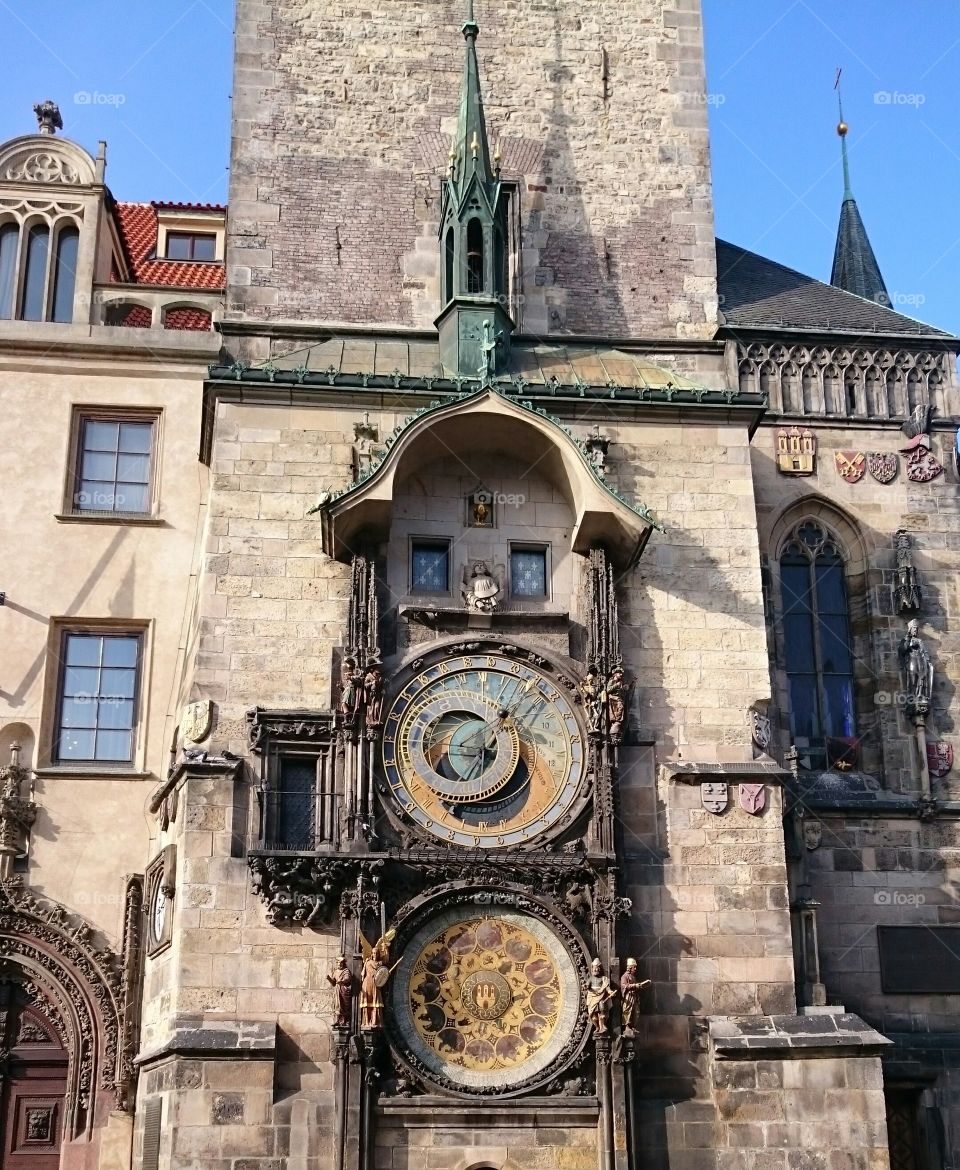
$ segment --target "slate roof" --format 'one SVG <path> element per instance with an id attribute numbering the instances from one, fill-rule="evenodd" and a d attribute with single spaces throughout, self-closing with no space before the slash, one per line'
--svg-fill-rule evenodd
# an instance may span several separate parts
<path id="1" fill-rule="evenodd" d="M 843 200 L 830 284 L 841 289 L 882 305 L 889 305 L 890 298 L 855 199 L 850 196 Z"/>
<path id="2" fill-rule="evenodd" d="M 721 315 L 721 323 L 729 328 L 746 328 L 838 334 L 919 337 L 952 340 L 952 335 L 846 291 L 814 279 L 743 248 L 718 239 L 716 244 Z"/>
<path id="3" fill-rule="evenodd" d="M 133 282 L 157 287 L 217 291 L 225 288 L 225 269 L 222 262 L 187 262 L 155 259 L 158 233 L 157 207 L 200 208 L 200 205 L 179 205 L 136 203 L 115 203 L 115 212 L 119 229 L 132 270 Z M 216 205 L 204 206 L 203 210 L 223 210 Z"/>

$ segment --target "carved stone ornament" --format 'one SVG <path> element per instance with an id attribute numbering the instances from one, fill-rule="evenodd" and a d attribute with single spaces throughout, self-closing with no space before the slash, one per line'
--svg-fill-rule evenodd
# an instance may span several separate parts
<path id="1" fill-rule="evenodd" d="M 611 440 L 600 433 L 599 424 L 596 424 L 591 432 L 584 441 L 587 456 L 598 476 L 603 477 L 607 470 L 607 457 Z"/>
<path id="2" fill-rule="evenodd" d="M 852 484 L 860 481 L 866 472 L 867 462 L 865 452 L 848 451 L 836 451 L 835 456 L 835 462 L 838 473 L 845 482 Z"/>
<path id="3" fill-rule="evenodd" d="M 783 428 L 777 431 L 777 467 L 782 474 L 796 476 L 808 476 L 813 474 L 816 469 L 816 461 L 818 441 L 811 429 L 795 427 Z"/>
<path id="4" fill-rule="evenodd" d="M 721 815 L 727 810 L 729 799 L 729 786 L 727 782 L 713 781 L 701 783 L 701 802 L 705 810 L 716 815 Z"/>
<path id="5" fill-rule="evenodd" d="M 911 539 L 906 530 L 900 528 L 895 535 L 896 567 L 895 599 L 898 613 L 919 611 L 922 599 L 921 589 L 913 562 L 913 556 Z"/>
<path id="6" fill-rule="evenodd" d="M 37 816 L 37 805 L 25 797 L 29 778 L 28 770 L 19 765 L 20 743 L 11 743 L 11 762 L 0 770 L 0 860 L 5 855 L 9 857 L 25 857 L 29 831 Z"/>
<path id="7" fill-rule="evenodd" d="M 951 744 L 943 740 L 926 744 L 926 748 L 929 772 L 931 777 L 935 779 L 942 779 L 951 771 L 954 761 L 954 750 Z"/>
<path id="8" fill-rule="evenodd" d="M 744 811 L 752 815 L 758 815 L 762 813 L 765 807 L 766 799 L 766 786 L 761 783 L 741 783 L 739 785 L 739 804 Z"/>
<path id="9" fill-rule="evenodd" d="M 67 159 L 57 154 L 45 151 L 35 151 L 25 157 L 14 159 L 5 167 L 2 176 L 4 180 L 12 182 L 30 182 L 72 185 L 79 185 L 82 181 L 81 176 Z"/>
<path id="10" fill-rule="evenodd" d="M 751 712 L 752 738 L 754 744 L 761 752 L 767 752 L 771 741 L 771 720 L 766 714 L 754 708 Z"/>
<path id="11" fill-rule="evenodd" d="M 809 851 L 813 851 L 819 848 L 822 840 L 823 826 L 821 821 L 806 817 L 803 823 L 803 837 L 805 848 Z"/>
<path id="12" fill-rule="evenodd" d="M 208 737 L 212 729 L 213 719 L 213 700 L 206 699 L 190 703 L 184 708 L 181 718 L 179 728 L 181 742 L 200 743 Z"/>
<path id="13" fill-rule="evenodd" d="M 123 957 L 95 944 L 92 928 L 56 903 L 38 899 L 25 889 L 17 877 L 0 882 L 0 974 L 21 979 L 51 1021 L 69 1054 L 63 1133 L 72 1139 L 84 1130 L 98 1108 L 95 1099 L 101 1091 L 110 1093 L 111 1107 L 129 1110 L 133 1107 L 135 1075 L 133 1059 L 136 1050 L 135 1017 L 130 996 L 136 981 L 136 938 L 125 937 Z M 134 906 L 134 917 L 139 917 L 139 906 Z"/>
<path id="14" fill-rule="evenodd" d="M 890 484 L 896 478 L 899 467 L 899 461 L 897 455 L 892 453 L 873 452 L 868 455 L 868 466 L 870 473 L 876 481 L 884 485 Z"/>
<path id="15" fill-rule="evenodd" d="M 922 483 L 930 482 L 943 473 L 944 469 L 932 452 L 919 445 L 906 456 L 907 477 L 910 481 Z"/>
<path id="16" fill-rule="evenodd" d="M 63 120 L 58 105 L 49 99 L 34 105 L 33 109 L 38 121 L 38 133 L 42 135 L 53 136 L 57 130 L 63 130 Z"/>
<path id="17" fill-rule="evenodd" d="M 502 584 L 490 570 L 486 562 L 481 560 L 476 560 L 464 567 L 463 582 L 461 589 L 464 603 L 467 609 L 475 612 L 487 614 L 492 613 L 499 608 Z"/>

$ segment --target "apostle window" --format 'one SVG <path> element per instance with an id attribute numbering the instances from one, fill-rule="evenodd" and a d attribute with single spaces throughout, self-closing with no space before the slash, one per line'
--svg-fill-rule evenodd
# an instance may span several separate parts
<path id="1" fill-rule="evenodd" d="M 802 763 L 810 769 L 835 768 L 844 772 L 857 765 L 857 739 L 854 688 L 854 665 L 851 644 L 849 604 L 843 558 L 835 542 L 823 528 L 811 521 L 804 521 L 794 530 L 780 557 L 780 572 L 786 672 L 788 684 L 792 735 Z"/>
<path id="2" fill-rule="evenodd" d="M 418 593 L 448 594 L 450 590 L 450 542 L 446 540 L 413 540 L 411 544 L 411 592 Z"/>
<path id="3" fill-rule="evenodd" d="M 133 762 L 142 643 L 141 632 L 110 633 L 65 631 L 63 637 L 54 757 L 60 764 L 129 764 Z"/>
<path id="4" fill-rule="evenodd" d="M 548 596 L 547 551 L 546 546 L 520 545 L 511 545 L 510 554 L 510 591 L 512 596 L 527 599 L 537 598 L 542 600 Z"/>

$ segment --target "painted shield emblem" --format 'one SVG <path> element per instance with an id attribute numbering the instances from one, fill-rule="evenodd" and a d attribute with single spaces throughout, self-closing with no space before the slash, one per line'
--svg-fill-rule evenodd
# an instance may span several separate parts
<path id="1" fill-rule="evenodd" d="M 753 816 L 761 813 L 765 806 L 765 785 L 761 783 L 740 783 L 739 788 L 739 802 L 742 809 Z"/>
<path id="2" fill-rule="evenodd" d="M 812 851 L 816 849 L 820 846 L 822 839 L 822 822 L 805 818 L 803 827 L 804 843 L 807 850 Z"/>
<path id="3" fill-rule="evenodd" d="M 932 777 L 938 779 L 942 778 L 948 774 L 952 768 L 954 759 L 954 754 L 952 745 L 945 741 L 940 741 L 933 743 L 928 743 L 926 747 L 929 771 Z"/>
<path id="4" fill-rule="evenodd" d="M 752 718 L 752 736 L 754 744 L 762 751 L 766 751 L 770 744 L 771 736 L 771 721 L 769 717 L 756 709 L 751 712 Z"/>
<path id="5" fill-rule="evenodd" d="M 855 483 L 862 479 L 866 471 L 867 462 L 865 453 L 853 451 L 837 451 L 835 455 L 835 461 L 838 473 L 846 483 Z"/>
<path id="6" fill-rule="evenodd" d="M 910 481 L 924 483 L 931 481 L 943 473 L 944 468 L 930 451 L 923 447 L 915 447 L 907 457 L 907 477 Z"/>
<path id="7" fill-rule="evenodd" d="M 868 460 L 869 470 L 874 479 L 883 484 L 889 484 L 895 479 L 898 471 L 898 459 L 896 454 L 875 452 L 869 455 Z"/>
<path id="8" fill-rule="evenodd" d="M 383 988 L 388 982 L 390 974 L 390 968 L 385 965 L 378 966 L 374 973 L 374 982 L 377 988 Z"/>
<path id="9" fill-rule="evenodd" d="M 724 782 L 707 782 L 701 784 L 701 799 L 703 807 L 708 811 L 716 815 L 724 813 L 727 809 L 729 798 L 728 784 Z"/>

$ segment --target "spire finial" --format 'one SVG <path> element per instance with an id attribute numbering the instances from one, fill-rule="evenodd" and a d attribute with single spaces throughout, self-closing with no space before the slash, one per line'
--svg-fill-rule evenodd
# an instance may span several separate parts
<path id="1" fill-rule="evenodd" d="M 849 131 L 849 127 L 844 118 L 841 86 L 842 68 L 838 68 L 836 73 L 835 84 L 838 100 L 839 118 L 837 133 L 841 140 L 844 181 L 844 200 L 853 199 L 847 144 L 846 139 Z"/>

